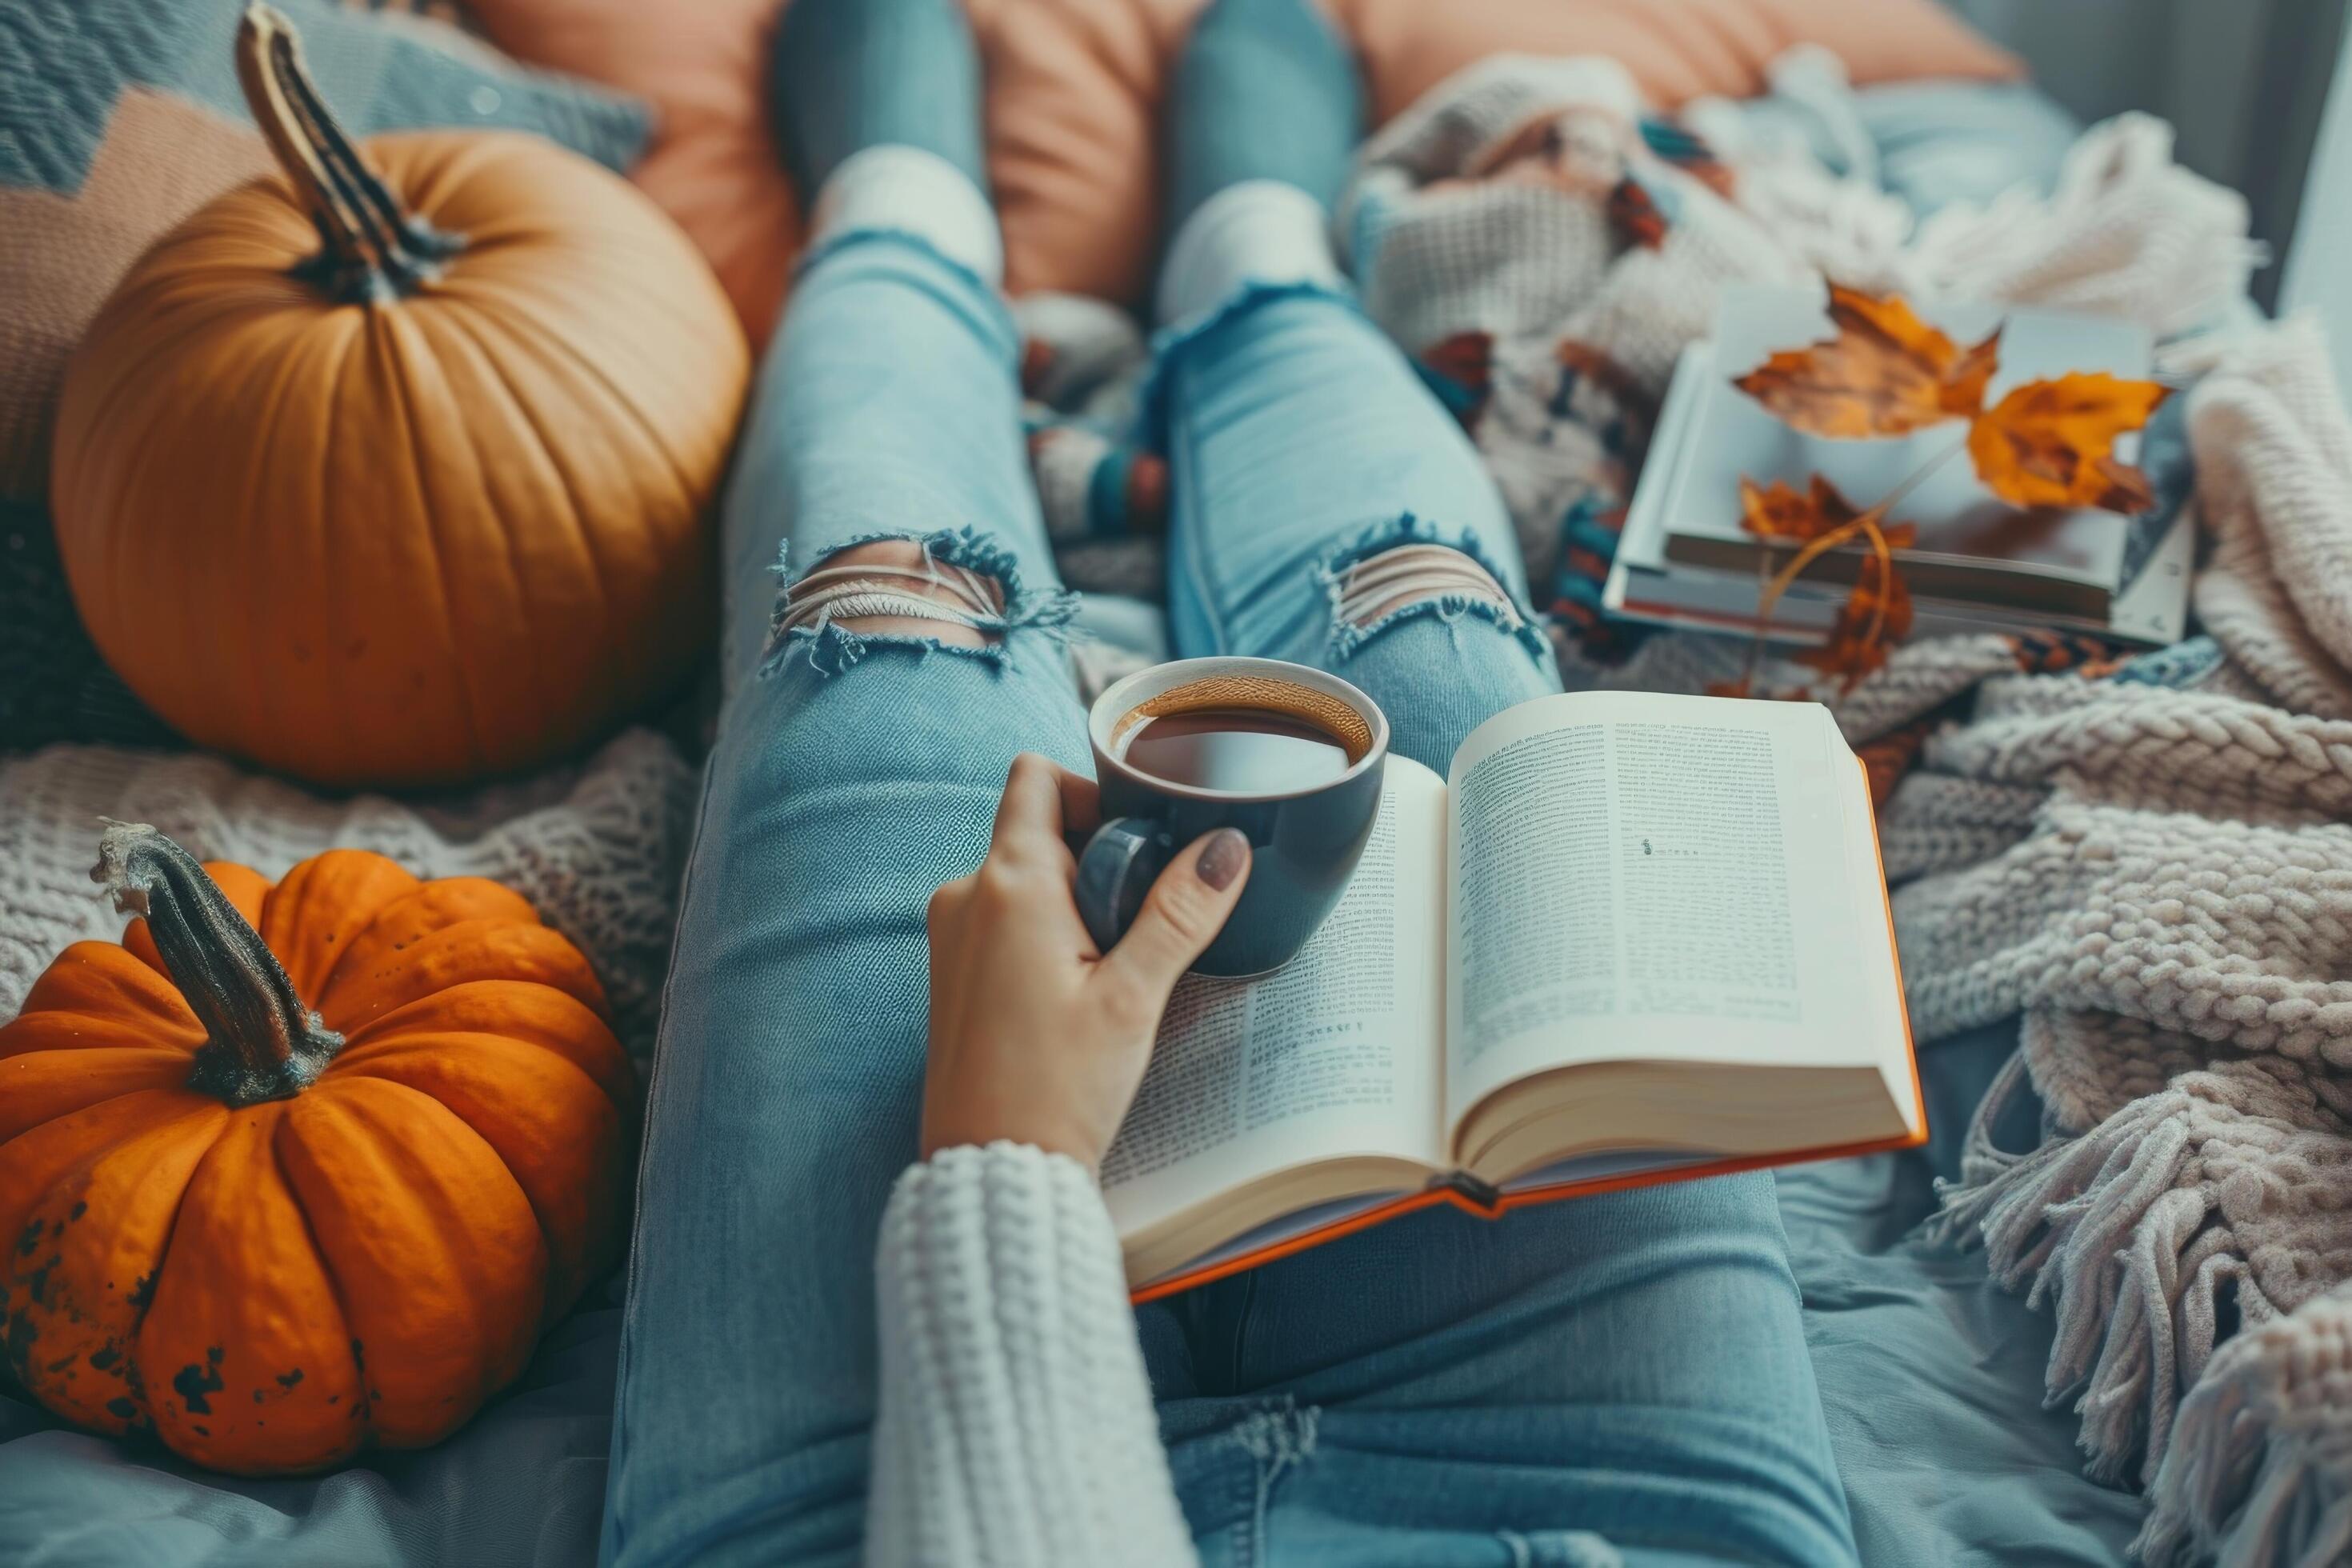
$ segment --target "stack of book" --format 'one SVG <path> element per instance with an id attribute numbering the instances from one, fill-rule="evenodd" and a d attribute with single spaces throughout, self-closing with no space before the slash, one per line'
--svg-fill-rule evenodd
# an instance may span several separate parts
<path id="1" fill-rule="evenodd" d="M 1738 483 L 1784 481 L 1802 492 L 1814 474 L 1823 475 L 1857 508 L 1867 509 L 1965 439 L 1968 426 L 1957 420 L 1898 438 L 1845 441 L 1795 431 L 1732 384 L 1771 353 L 1832 335 L 1822 296 L 1801 290 L 1742 287 L 1727 291 L 1709 339 L 1690 345 L 1678 362 L 1603 594 L 1604 608 L 1630 620 L 1755 636 L 1762 588 L 1793 553 L 1743 531 Z M 2140 435 L 2119 443 L 2116 455 L 2147 473 L 2157 503 L 2137 517 L 2095 510 L 2019 509 L 1994 497 L 1977 479 L 1965 453 L 1943 461 L 1899 502 L 1888 521 L 1916 524 L 1916 542 L 1894 553 L 1916 608 L 1914 636 L 2063 629 L 2160 647 L 2184 632 L 2195 531 L 2180 398 L 2171 399 Z M 2000 364 L 1986 402 L 2023 383 L 2082 371 L 2146 378 L 2154 349 L 2146 331 L 2118 320 L 2043 310 L 1957 304 L 1918 307 L 1921 317 L 1964 343 L 2000 328 Z M 1834 621 L 1866 546 L 1853 546 L 1815 561 L 1778 602 L 1766 634 L 1777 642 L 1820 643 Z"/>

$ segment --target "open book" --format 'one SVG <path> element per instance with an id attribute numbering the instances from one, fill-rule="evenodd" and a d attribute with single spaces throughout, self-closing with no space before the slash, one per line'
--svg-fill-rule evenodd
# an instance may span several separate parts
<path id="1" fill-rule="evenodd" d="M 1523 1204 L 1664 1180 L 1922 1142 L 1926 1132 L 1865 773 L 1820 705 L 1596 691 L 1535 700 L 1495 717 L 1465 741 L 1445 779 L 1392 754 L 1381 809 L 1359 869 L 1339 904 L 1297 961 L 1254 982 L 1186 977 L 1172 997 L 1143 1087 L 1103 1166 L 1103 1185 L 1139 1300 L 1199 1283 L 1436 1201 L 1492 1215 Z"/>

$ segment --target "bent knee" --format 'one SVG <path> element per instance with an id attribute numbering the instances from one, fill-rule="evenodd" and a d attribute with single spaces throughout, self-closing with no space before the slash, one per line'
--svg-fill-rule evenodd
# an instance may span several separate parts
<path id="1" fill-rule="evenodd" d="M 1057 586 L 1024 587 L 1015 552 L 977 528 L 966 527 L 921 534 L 874 535 L 850 542 L 823 556 L 785 589 L 778 604 L 761 668 L 763 678 L 802 661 L 824 677 L 844 673 L 875 652 L 892 649 L 919 659 L 933 652 L 976 659 L 1000 669 L 1024 638 L 1059 642 L 1076 607 L 1076 596 Z"/>
<path id="2" fill-rule="evenodd" d="M 1398 544 L 1360 557 L 1339 571 L 1334 581 L 1334 616 L 1340 625 L 1363 634 L 1380 628 L 1405 612 L 1418 610 L 1431 614 L 1477 613 L 1507 631 L 1517 632 L 1527 620 L 1509 591 L 1488 567 L 1465 551 L 1446 544 L 1415 541 Z"/>
<path id="3" fill-rule="evenodd" d="M 845 547 L 824 557 L 785 592 L 777 633 L 831 625 L 866 637 L 895 637 L 929 639 L 943 645 L 976 648 L 992 646 L 1002 638 L 1008 597 L 998 576 L 939 558 L 927 540 L 909 537 L 872 540 Z"/>

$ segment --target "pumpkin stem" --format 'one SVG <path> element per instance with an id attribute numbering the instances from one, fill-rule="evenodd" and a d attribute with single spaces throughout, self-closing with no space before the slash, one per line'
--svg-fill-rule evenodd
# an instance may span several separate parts
<path id="1" fill-rule="evenodd" d="M 108 822 L 91 879 L 109 888 L 117 911 L 144 917 L 171 978 L 206 1030 L 207 1043 L 198 1052 L 189 1085 L 236 1107 L 293 1095 L 312 1080 L 344 1042 L 303 1005 L 281 963 L 193 856 L 151 825 Z"/>
<path id="2" fill-rule="evenodd" d="M 318 284 L 343 302 L 383 302 L 405 295 L 438 275 L 446 259 L 463 247 L 463 237 L 444 233 L 408 212 L 364 160 L 333 117 L 308 74 L 297 33 L 283 14 L 257 0 L 244 11 L 236 45 L 236 65 L 247 106 L 321 237 L 322 252 L 295 268 L 295 275 Z"/>

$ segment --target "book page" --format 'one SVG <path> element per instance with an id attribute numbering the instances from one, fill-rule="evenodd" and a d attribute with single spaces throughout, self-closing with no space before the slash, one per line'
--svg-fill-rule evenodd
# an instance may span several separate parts
<path id="1" fill-rule="evenodd" d="M 1870 1061 L 1880 1046 L 1858 1027 L 1839 970 L 1857 963 L 1844 800 L 1854 762 L 1819 705 L 1622 693 L 1581 693 L 1523 703 L 1475 731 L 1454 758 L 1449 816 L 1448 1108 L 1456 1119 L 1493 1089 L 1531 1072 L 1588 1060 L 1724 1060 L 1735 1038 L 1739 1058 L 1828 1066 Z"/>
<path id="2" fill-rule="evenodd" d="M 1369 1154 L 1437 1163 L 1440 1154 L 1444 787 L 1434 773 L 1405 758 L 1389 757 L 1380 815 L 1357 871 L 1337 907 L 1297 960 L 1273 975 L 1242 982 L 1187 975 L 1172 995 L 1142 1088 L 1103 1164 L 1106 1201 L 1122 1236 L 1154 1224 L 1227 1188 L 1301 1163 Z"/>

